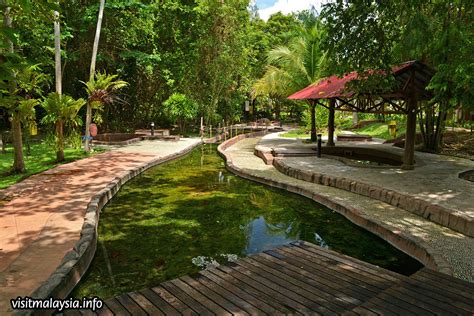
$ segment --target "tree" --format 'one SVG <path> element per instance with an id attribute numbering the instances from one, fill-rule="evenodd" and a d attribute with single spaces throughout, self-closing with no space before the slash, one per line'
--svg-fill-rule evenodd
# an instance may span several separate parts
<path id="1" fill-rule="evenodd" d="M 312 84 L 322 77 L 325 59 L 325 55 L 320 46 L 324 34 L 320 21 L 308 29 L 302 28 L 299 35 L 292 40 L 288 46 L 281 46 L 271 50 L 268 54 L 268 64 L 267 69 L 263 77 L 256 82 L 253 87 L 254 91 L 254 96 L 264 95 L 286 97 Z M 311 140 L 316 141 L 315 104 L 311 103 Z"/>
<path id="2" fill-rule="evenodd" d="M 44 124 L 54 124 L 56 135 L 56 157 L 58 162 L 64 161 L 64 129 L 67 125 L 74 127 L 81 125 L 82 123 L 78 115 L 79 110 L 87 103 L 84 99 L 80 99 L 76 100 L 67 95 L 61 95 L 57 93 L 50 93 L 41 105 L 46 111 L 47 115 L 43 117 L 42 122 Z"/>
<path id="3" fill-rule="evenodd" d="M 105 73 L 97 73 L 94 78 L 93 78 L 87 82 L 81 82 L 85 85 L 85 89 L 88 96 L 88 101 L 87 99 L 88 106 L 92 109 L 97 109 L 102 112 L 104 105 L 109 105 L 113 103 L 118 100 L 117 91 L 122 88 L 127 86 L 129 84 L 122 80 L 117 80 L 118 75 L 108 75 Z"/>
<path id="4" fill-rule="evenodd" d="M 15 81 L 8 86 L 8 90 L 0 89 L 0 95 L 2 95 L 0 106 L 5 107 L 11 117 L 12 135 L 12 139 L 14 150 L 14 155 L 13 172 L 23 173 L 25 169 L 23 154 L 22 127 L 22 123 L 27 123 L 35 119 L 35 106 L 40 103 L 35 97 L 41 95 L 42 89 L 48 77 L 41 73 L 41 69 L 36 65 L 28 65 L 22 64 L 13 69 L 12 75 Z"/>
<path id="5" fill-rule="evenodd" d="M 10 116 L 14 154 L 13 172 L 24 173 L 25 167 L 23 156 L 22 124 L 27 123 L 35 118 L 35 106 L 39 103 L 35 98 L 41 95 L 42 89 L 47 83 L 48 79 L 47 75 L 43 74 L 38 64 L 25 56 L 24 41 L 25 28 L 40 26 L 34 23 L 40 19 L 43 25 L 47 25 L 46 21 L 50 21 L 50 10 L 57 9 L 56 4 L 46 0 L 24 0 L 20 2 L 0 0 L 0 7 L 3 12 L 3 25 L 0 29 L 0 99 L 0 106 L 6 108 Z M 18 20 L 26 21 L 25 25 L 19 24 Z"/>
<path id="6" fill-rule="evenodd" d="M 61 52 L 60 42 L 61 40 L 59 14 L 59 12 L 55 10 L 54 15 L 54 32 L 55 54 L 55 75 L 56 87 L 56 91 L 60 96 L 62 93 L 62 85 Z"/>
<path id="7" fill-rule="evenodd" d="M 352 0 L 348 1 L 339 0 L 325 5 L 322 13 L 328 33 L 325 43 L 333 73 L 341 74 L 354 70 L 365 75 L 369 69 L 384 70 L 388 73 L 391 66 L 407 60 L 420 60 L 435 69 L 436 73 L 428 87 L 434 95 L 428 106 L 418 109 L 420 126 L 424 140 L 425 150 L 440 151 L 442 144 L 442 135 L 448 111 L 455 106 L 473 107 L 474 81 L 472 75 L 473 67 L 474 35 L 472 31 L 474 27 L 474 4 L 470 1 L 457 0 L 445 1 L 419 1 L 415 0 L 377 1 Z M 394 83 L 386 79 L 384 85 L 378 78 L 367 81 L 369 87 L 377 89 L 389 86 Z"/>
<path id="8" fill-rule="evenodd" d="M 100 0 L 100 5 L 98 18 L 97 25 L 94 42 L 92 53 L 91 65 L 90 66 L 89 82 L 94 80 L 95 73 L 96 61 L 101 30 L 104 8 L 105 4 L 105 0 Z M 92 104 L 88 101 L 87 108 L 86 119 L 85 142 L 85 151 L 90 151 L 89 143 L 90 141 L 89 136 L 90 138 L 90 126 L 92 119 Z"/>
<path id="9" fill-rule="evenodd" d="M 198 108 L 197 104 L 192 100 L 186 97 L 186 95 L 179 93 L 173 93 L 163 104 L 169 113 L 171 118 L 177 121 L 180 131 L 183 135 L 185 132 L 186 121 L 194 118 L 197 116 Z"/>

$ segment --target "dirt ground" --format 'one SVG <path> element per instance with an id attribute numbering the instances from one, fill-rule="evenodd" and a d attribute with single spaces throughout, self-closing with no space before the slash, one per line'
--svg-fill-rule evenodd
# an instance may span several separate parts
<path id="1" fill-rule="evenodd" d="M 444 135 L 444 147 L 442 151 L 442 154 L 450 155 L 455 156 L 466 158 L 474 160 L 474 132 L 459 132 L 447 131 Z"/>

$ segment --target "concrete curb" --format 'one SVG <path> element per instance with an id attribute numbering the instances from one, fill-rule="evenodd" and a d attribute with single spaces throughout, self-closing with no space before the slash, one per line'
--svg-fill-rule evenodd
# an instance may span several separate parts
<path id="1" fill-rule="evenodd" d="M 59 298 L 66 298 L 80 280 L 88 268 L 95 254 L 97 244 L 98 234 L 97 230 L 101 210 L 106 204 L 120 189 L 125 183 L 152 167 L 181 157 L 187 154 L 203 143 L 199 142 L 171 155 L 155 159 L 141 166 L 128 171 L 112 180 L 107 186 L 92 197 L 87 207 L 79 241 L 75 245 L 73 250 L 67 253 L 58 267 L 43 284 L 34 291 L 31 295 L 32 298 L 46 298 L 50 297 Z M 18 311 L 13 314 L 17 315 L 50 315 L 54 311 L 50 310 L 37 311 L 28 310 L 24 311 Z"/>
<path id="2" fill-rule="evenodd" d="M 218 148 L 218 152 L 226 161 L 226 166 L 228 170 L 241 177 L 252 181 L 278 188 L 302 195 L 315 201 L 341 214 L 355 224 L 375 234 L 399 249 L 412 256 L 421 262 L 427 267 L 452 276 L 453 271 L 450 265 L 437 250 L 433 249 L 425 242 L 419 238 L 393 228 L 370 218 L 361 211 L 353 207 L 335 201 L 329 197 L 322 194 L 314 193 L 302 187 L 277 181 L 272 179 L 245 172 L 244 170 L 234 165 L 230 157 L 225 150 L 244 138 L 240 135 L 221 144 Z M 258 134 L 246 134 L 246 138 L 262 136 Z"/>
<path id="3" fill-rule="evenodd" d="M 293 168 L 289 166 L 281 159 L 277 158 L 273 160 L 273 166 L 279 171 L 284 174 L 300 180 L 333 187 L 379 200 L 386 203 L 423 217 L 424 218 L 470 237 L 474 237 L 474 220 L 453 210 L 448 209 L 439 205 L 430 203 L 424 200 L 415 197 L 374 185 L 365 183 L 342 177 L 338 177 L 326 174 L 311 172 Z"/>

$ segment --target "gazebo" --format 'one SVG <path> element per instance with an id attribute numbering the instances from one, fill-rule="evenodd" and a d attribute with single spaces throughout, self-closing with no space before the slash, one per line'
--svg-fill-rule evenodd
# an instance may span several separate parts
<path id="1" fill-rule="evenodd" d="M 315 106 L 320 105 L 329 109 L 328 128 L 328 139 L 327 146 L 334 146 L 334 118 L 335 110 L 366 113 L 393 114 L 403 114 L 407 116 L 404 155 L 402 169 L 414 169 L 414 151 L 416 132 L 416 115 L 421 109 L 418 102 L 425 100 L 430 100 L 432 96 L 426 88 L 435 72 L 429 67 L 418 61 L 408 61 L 392 68 L 392 74 L 395 80 L 395 85 L 390 91 L 366 93 L 357 93 L 349 89 L 346 84 L 353 80 L 358 79 L 359 75 L 355 71 L 341 77 L 335 76 L 328 77 L 297 92 L 287 98 L 294 100 L 307 100 L 311 106 L 311 117 L 313 127 L 315 120 Z M 312 131 L 312 141 L 316 137 L 314 129 Z"/>

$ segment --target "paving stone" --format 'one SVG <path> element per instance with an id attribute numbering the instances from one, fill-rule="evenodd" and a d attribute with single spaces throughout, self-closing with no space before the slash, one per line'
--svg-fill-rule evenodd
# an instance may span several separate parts
<path id="1" fill-rule="evenodd" d="M 59 166 L 31 177 L 0 192 L 0 196 L 9 197 L 0 206 L 0 224 L 15 225 L 17 231 L 0 239 L 0 303 L 0 316 L 10 309 L 10 298 L 29 295 L 45 281 L 51 285 L 63 284 L 60 277 L 67 272 L 61 269 L 62 274 L 54 274 L 57 267 L 62 263 L 64 267 L 71 267 L 65 262 L 76 260 L 80 254 L 93 255 L 94 247 L 90 248 L 91 242 L 95 240 L 95 225 L 97 217 L 95 210 L 103 206 L 124 181 L 120 178 L 129 179 L 133 176 L 155 164 L 162 159 L 174 156 L 181 151 L 189 149 L 200 143 L 200 139 L 183 139 L 177 142 L 155 141 L 144 141 L 124 147 L 113 147 L 111 151 Z M 77 249 L 77 254 L 71 253 L 71 249 Z M 83 232 L 81 243 L 77 243 Z M 55 279 L 47 280 L 52 274 Z M 85 267 L 89 264 L 81 261 Z"/>
<path id="2" fill-rule="evenodd" d="M 332 208 L 350 218 L 357 224 L 390 241 L 393 245 L 417 258 L 426 265 L 440 271 L 474 283 L 474 239 L 417 215 L 385 202 L 343 190 L 315 183 L 299 180 L 281 173 L 275 167 L 267 165 L 259 158 L 253 155 L 254 148 L 261 138 L 247 138 L 236 143 L 224 152 L 228 160 L 228 168 L 237 168 L 244 176 L 252 175 L 251 179 L 265 183 L 264 178 L 269 178 L 281 188 L 287 187 L 289 191 L 294 191 L 298 188 L 311 192 L 314 200 L 326 205 L 333 204 Z M 400 203 L 401 196 L 389 184 L 386 188 L 386 200 L 393 202 Z M 439 207 L 424 204 L 423 209 L 434 216 L 439 211 Z M 352 181 L 350 185 L 353 191 L 368 190 L 367 186 L 360 188 Z M 425 200 L 421 194 L 416 197 L 421 201 Z M 423 185 L 419 187 L 419 191 L 427 188 Z M 323 182 L 328 181 L 323 175 Z M 436 197 L 433 201 L 440 201 Z M 307 164 L 309 160 L 305 160 Z"/>

